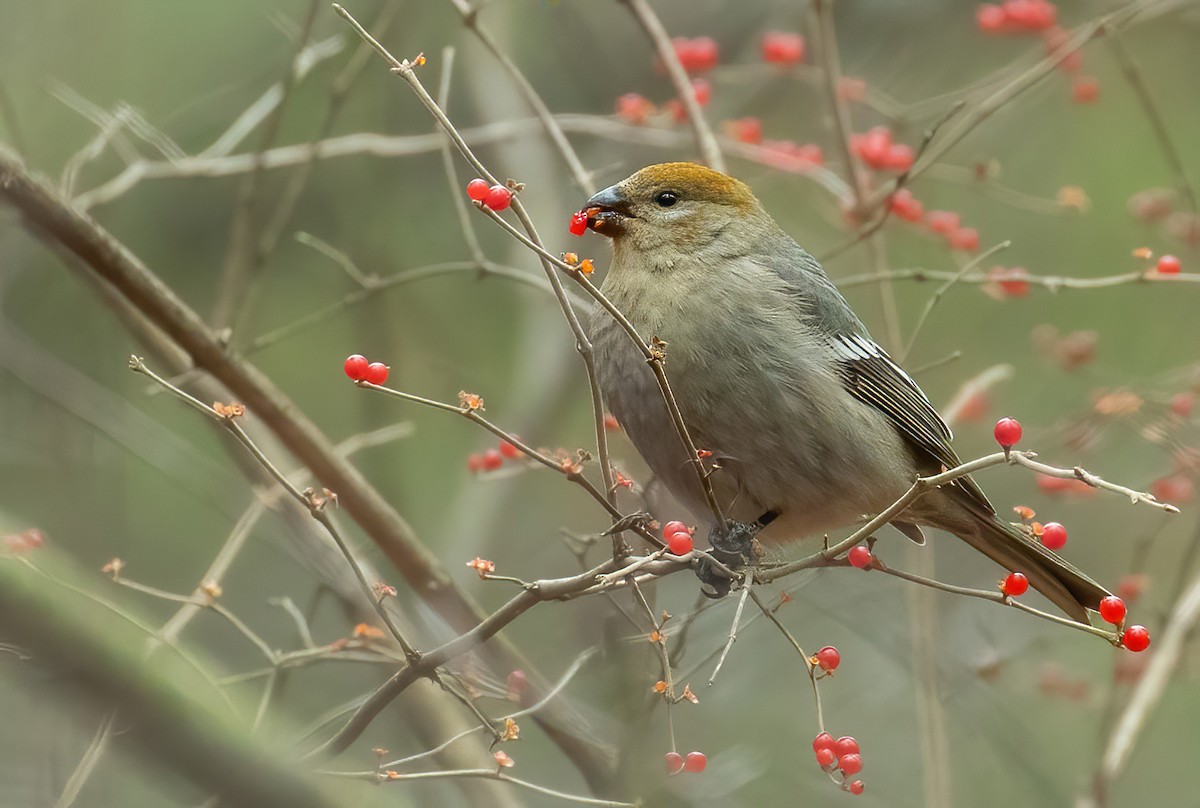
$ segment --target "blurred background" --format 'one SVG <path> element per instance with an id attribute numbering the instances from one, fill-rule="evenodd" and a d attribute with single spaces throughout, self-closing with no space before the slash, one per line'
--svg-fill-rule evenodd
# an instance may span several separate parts
<path id="1" fill-rule="evenodd" d="M 323 2 L 10 3 L 0 33 L 0 140 L 115 235 L 336 442 L 369 436 L 352 458 L 460 587 L 490 612 L 513 596 L 511 584 L 481 581 L 465 563 L 479 555 L 525 581 L 579 572 L 576 538 L 604 530 L 608 516 L 560 475 L 517 461 L 474 472 L 469 457 L 496 448 L 494 436 L 452 415 L 357 390 L 342 374 L 342 359 L 356 352 L 391 365 L 389 386 L 447 403 L 463 389 L 483 396 L 490 419 L 540 448 L 594 448 L 589 391 L 573 340 L 533 255 L 470 209 L 464 227 L 454 201 L 474 172 L 456 153 L 449 181 L 433 120 L 414 96 Z M 1200 391 L 1196 208 L 1200 10 L 1195 3 L 1058 3 L 1058 24 L 1069 33 L 1115 11 L 1111 29 L 993 111 L 984 104 L 1043 59 L 1051 32 L 989 33 L 974 3 L 844 0 L 833 5 L 844 102 L 855 134 L 880 125 L 913 149 L 962 102 L 930 143 L 986 110 L 992 112 L 908 186 L 926 210 L 952 211 L 979 234 L 978 249 L 956 249 L 927 225 L 893 214 L 871 239 L 858 239 L 813 16 L 806 3 L 652 2 L 670 36 L 715 40 L 705 114 L 735 175 L 747 181 L 788 232 L 820 258 L 861 316 L 942 408 L 957 398 L 956 448 L 965 459 L 992 451 L 994 419 L 1014 415 L 1040 457 L 1178 502 L 1176 517 L 1111 494 L 1049 484 L 1020 468 L 993 468 L 979 477 L 1000 513 L 1022 505 L 1070 530 L 1064 555 L 1129 601 L 1132 618 L 1158 637 L 1195 572 L 1195 393 Z M 0 521 L 9 567 L 139 668 L 146 640 L 181 604 L 113 583 L 100 568 L 119 557 L 124 579 L 187 597 L 239 525 L 246 540 L 220 583 L 219 602 L 276 650 L 303 649 L 302 622 L 318 646 L 351 637 L 362 617 L 341 558 L 295 504 L 271 498 L 250 523 L 246 512 L 273 490 L 221 430 L 126 366 L 131 352 L 208 403 L 220 387 L 149 350 L 104 286 L 24 230 L 18 213 L 0 206 Z M 821 687 L 826 729 L 863 744 L 863 805 L 1074 805 L 1091 787 L 1114 723 L 1152 658 L 993 604 L 915 588 L 886 576 L 831 568 L 763 587 L 766 600 L 791 592 L 778 616 L 806 649 L 836 644 L 844 663 Z M 399 58 L 428 57 L 418 75 L 495 175 L 513 179 L 548 248 L 608 263 L 606 242 L 567 234 L 568 217 L 593 192 L 650 163 L 699 157 L 690 127 L 670 110 L 676 92 L 642 29 L 622 2 L 495 0 L 468 17 L 513 62 L 560 122 L 588 177 L 575 177 L 510 75 L 451 2 L 362 2 L 346 7 Z M 586 649 L 597 649 L 563 690 L 583 734 L 617 756 L 626 793 L 654 805 L 774 805 L 847 799 L 811 759 L 817 719 L 804 664 L 769 621 L 747 617 L 718 679 L 706 685 L 736 600 L 708 605 L 694 622 L 680 667 L 700 699 L 671 709 L 675 745 L 708 754 L 707 772 L 664 779 L 662 757 L 672 744 L 665 708 L 648 697 L 659 670 L 650 645 L 605 598 L 538 606 L 504 631 L 548 681 L 558 680 Z M 202 805 L 211 792 L 120 736 L 81 774 L 78 767 L 105 721 L 105 705 L 64 684 L 61 669 L 0 646 L 0 805 Z M 202 709 L 224 714 L 265 753 L 291 764 L 338 726 L 313 723 L 378 686 L 398 663 L 327 660 L 290 671 L 264 703 L 263 651 L 209 609 L 179 635 L 181 655 L 159 651 L 144 664 Z M 1195 644 L 1187 630 L 1181 656 L 1103 804 L 1195 805 L 1200 773 L 1192 763 L 1200 720 Z M 471 724 L 470 714 L 431 686 L 406 693 L 327 769 L 352 772 L 429 749 Z M 324 776 L 318 785 L 333 805 L 563 805 L 563 799 L 513 786 L 463 779 L 372 786 Z M 880 535 L 885 560 L 963 586 L 991 589 L 1000 570 L 941 534 L 918 554 L 891 531 Z M 336 515 L 356 554 L 399 590 L 395 601 L 420 649 L 454 636 L 345 514 Z M 508 774 L 579 796 L 587 782 L 541 729 L 526 718 Z M 471 660 L 454 667 L 490 716 L 509 713 L 507 673 Z M 1011 244 L 972 267 L 923 315 L 941 281 L 865 279 L 883 270 L 952 273 L 1003 241 Z M 696 608 L 697 581 L 683 573 L 656 585 L 656 607 L 682 619 Z M 457 759 L 428 758 L 400 771 L 495 766 L 478 734 L 461 743 Z M 613 458 L 638 486 L 620 495 L 623 510 L 642 508 L 647 471 L 618 431 Z M 1026 287 L 1011 272 L 1091 280 L 1144 271 L 1151 277 L 1077 288 Z M 769 31 L 803 35 L 802 59 L 763 57 Z M 248 412 L 245 425 L 286 473 L 297 465 Z M 1152 271 L 1163 254 L 1179 256 L 1178 283 Z M 414 275 L 365 293 L 360 279 Z M 658 518 L 684 517 L 660 498 L 649 497 Z M 898 174 L 863 172 L 867 192 Z M 798 146 L 819 146 L 821 160 L 796 160 Z M 333 138 L 316 160 L 305 145 Z M 231 283 L 229 264 L 250 267 Z"/>

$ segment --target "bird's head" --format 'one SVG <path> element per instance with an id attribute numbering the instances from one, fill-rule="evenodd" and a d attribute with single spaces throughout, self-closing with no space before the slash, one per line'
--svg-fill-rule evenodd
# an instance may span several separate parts
<path id="1" fill-rule="evenodd" d="M 669 255 L 695 255 L 720 244 L 734 250 L 749 246 L 750 241 L 774 224 L 746 183 L 696 163 L 676 162 L 648 166 L 622 181 L 595 194 L 585 205 L 588 225 L 594 232 L 612 238 L 618 253 L 628 249 L 644 253 L 663 253 L 664 259 Z"/>

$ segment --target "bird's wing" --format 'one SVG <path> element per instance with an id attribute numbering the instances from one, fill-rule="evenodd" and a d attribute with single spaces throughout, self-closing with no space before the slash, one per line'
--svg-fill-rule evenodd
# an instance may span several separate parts
<path id="1" fill-rule="evenodd" d="M 826 338 L 837 363 L 837 372 L 845 388 L 851 395 L 885 415 L 918 456 L 927 458 L 933 467 L 954 468 L 962 463 L 951 446 L 952 432 L 915 381 L 873 340 L 839 291 L 812 256 L 797 246 L 794 253 L 781 261 L 778 256 L 765 260 L 796 294 L 802 315 L 814 330 Z M 958 479 L 956 486 L 990 513 L 995 512 L 983 492 L 969 476 Z"/>
<path id="2" fill-rule="evenodd" d="M 830 344 L 837 358 L 839 375 L 846 390 L 856 398 L 881 412 L 918 452 L 929 457 L 938 465 L 947 469 L 960 465 L 961 461 L 951 446 L 952 432 L 915 381 L 889 357 L 887 353 L 868 336 L 859 334 L 832 334 Z M 992 508 L 983 492 L 969 476 L 958 479 L 959 487 L 991 512 Z"/>

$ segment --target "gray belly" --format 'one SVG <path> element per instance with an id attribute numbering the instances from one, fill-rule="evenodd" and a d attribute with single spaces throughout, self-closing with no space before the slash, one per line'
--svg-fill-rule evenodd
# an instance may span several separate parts
<path id="1" fill-rule="evenodd" d="M 787 540 L 853 523 L 893 502 L 911 482 L 916 472 L 901 439 L 882 415 L 845 392 L 832 370 L 832 361 L 815 340 L 802 337 L 803 324 L 793 316 L 768 309 L 755 322 L 738 312 L 699 323 L 674 313 L 671 303 L 642 294 L 615 301 L 644 336 L 656 335 L 667 341 L 666 375 L 697 448 L 710 450 L 721 467 L 710 479 L 726 516 L 748 522 L 773 509 L 784 515 L 772 538 Z M 651 469 L 702 525 L 712 521 L 699 481 L 673 425 L 655 377 L 629 336 L 601 310 L 591 320 L 596 363 L 607 404 Z"/>

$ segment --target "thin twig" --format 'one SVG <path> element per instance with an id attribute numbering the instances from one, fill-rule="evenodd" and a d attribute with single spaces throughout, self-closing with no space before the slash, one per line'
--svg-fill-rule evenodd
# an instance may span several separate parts
<path id="1" fill-rule="evenodd" d="M 726 640 L 716 665 L 708 681 L 708 686 L 712 686 L 733 644 L 736 640 L 738 629 L 745 603 L 751 591 L 750 583 L 745 583 L 743 587 Z"/>
<path id="2" fill-rule="evenodd" d="M 998 252 L 1011 247 L 1011 241 L 1003 241 L 969 260 L 937 289 L 929 299 L 919 315 L 908 342 L 900 354 L 898 359 L 902 363 L 906 360 L 912 349 L 920 332 L 932 311 L 947 291 L 973 269 Z"/>
<path id="3" fill-rule="evenodd" d="M 725 173 L 727 169 L 720 148 L 697 100 L 692 83 L 680 61 L 670 37 L 662 23 L 646 0 L 618 0 L 627 7 L 651 41 L 658 57 L 665 68 L 684 110 L 703 162 L 715 170 Z"/>

